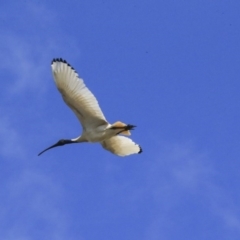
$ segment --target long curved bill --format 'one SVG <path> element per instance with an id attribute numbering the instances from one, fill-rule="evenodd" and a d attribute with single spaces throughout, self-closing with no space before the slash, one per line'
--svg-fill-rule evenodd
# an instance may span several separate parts
<path id="1" fill-rule="evenodd" d="M 47 148 L 38 154 L 39 157 L 40 155 L 48 150 L 61 145 L 58 144 L 60 143 L 57 143 Z"/>

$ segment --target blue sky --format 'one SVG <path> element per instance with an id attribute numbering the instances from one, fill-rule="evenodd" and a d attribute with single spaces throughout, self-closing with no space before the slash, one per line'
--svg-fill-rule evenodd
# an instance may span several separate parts
<path id="1" fill-rule="evenodd" d="M 0 240 L 38 240 L 42 239 L 63 240 L 91 240 L 95 239 L 138 240 L 208 239 L 233 240 L 240 238 L 240 199 L 239 184 L 240 152 L 239 147 L 240 67 L 240 2 L 236 0 L 168 1 L 95 1 L 28 1 L 2 1 L 0 9 L 0 76 L 1 80 L 0 131 L 0 196 Z M 53 82 L 50 65 L 51 60 L 57 57 L 63 57 L 74 67 L 97 98 L 109 122 L 120 120 L 138 126 L 132 135 L 133 140 L 142 145 L 143 153 L 124 158 L 117 157 L 106 151 L 98 144 L 75 144 L 54 149 L 38 157 L 40 151 L 62 138 L 74 138 L 81 134 L 81 128 L 75 116 L 62 100 Z"/>

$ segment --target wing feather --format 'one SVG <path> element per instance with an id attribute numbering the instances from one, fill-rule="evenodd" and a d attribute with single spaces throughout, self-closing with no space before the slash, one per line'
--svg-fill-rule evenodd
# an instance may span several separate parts
<path id="1" fill-rule="evenodd" d="M 133 142 L 130 138 L 118 135 L 108 139 L 101 142 L 103 148 L 119 156 L 125 156 L 133 154 L 141 153 L 142 152 L 142 148 L 137 144 Z"/>
<path id="2" fill-rule="evenodd" d="M 85 85 L 83 79 L 79 77 L 78 73 L 75 71 L 73 67 L 64 60 L 60 58 L 61 59 L 53 59 L 52 63 L 51 65 L 54 79 L 58 89 L 62 95 L 63 99 L 68 106 L 72 109 L 80 121 L 84 129 L 88 127 L 96 127 L 102 125 L 108 124 L 107 120 L 101 110 L 97 100 L 91 92 Z"/>

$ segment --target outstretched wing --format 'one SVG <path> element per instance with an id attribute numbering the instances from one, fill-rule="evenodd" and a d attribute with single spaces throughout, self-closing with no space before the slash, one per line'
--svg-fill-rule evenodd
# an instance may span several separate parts
<path id="1" fill-rule="evenodd" d="M 80 78 L 78 74 L 71 65 L 64 60 L 60 58 L 61 59 L 53 59 L 52 63 L 51 65 L 54 79 L 58 89 L 62 95 L 65 102 L 74 112 L 80 121 L 82 125 L 83 129 L 85 129 L 89 127 L 92 128 L 102 125 L 108 124 L 100 108 L 97 100 L 91 92 L 85 85 L 82 78 Z"/>
<path id="2" fill-rule="evenodd" d="M 105 149 L 119 156 L 125 156 L 133 154 L 141 153 L 142 152 L 142 148 L 137 144 L 133 142 L 130 138 L 118 135 L 103 141 L 101 143 L 104 149 Z"/>

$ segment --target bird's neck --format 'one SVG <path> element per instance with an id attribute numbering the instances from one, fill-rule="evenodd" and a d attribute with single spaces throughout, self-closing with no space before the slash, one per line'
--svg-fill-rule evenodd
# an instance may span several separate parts
<path id="1" fill-rule="evenodd" d="M 74 139 L 71 139 L 72 142 L 76 143 L 87 142 L 86 138 L 82 135 L 83 136 L 80 136 Z"/>

